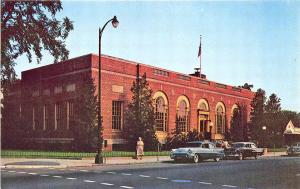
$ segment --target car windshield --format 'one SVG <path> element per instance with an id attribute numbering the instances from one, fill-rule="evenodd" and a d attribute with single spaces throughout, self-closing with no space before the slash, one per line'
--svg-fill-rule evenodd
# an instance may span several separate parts
<path id="1" fill-rule="evenodd" d="M 202 143 L 188 143 L 184 146 L 187 147 L 200 147 Z"/>
<path id="2" fill-rule="evenodd" d="M 292 146 L 300 146 L 300 142 L 295 142 L 297 143 L 292 144 Z"/>
<path id="3" fill-rule="evenodd" d="M 231 145 L 233 148 L 237 148 L 244 147 L 246 145 L 243 143 L 234 143 Z"/>

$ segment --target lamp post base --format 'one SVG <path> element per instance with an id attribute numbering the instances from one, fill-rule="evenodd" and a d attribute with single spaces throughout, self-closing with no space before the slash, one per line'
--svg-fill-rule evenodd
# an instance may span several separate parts
<path id="1" fill-rule="evenodd" d="M 96 154 L 95 159 L 95 164 L 103 164 L 104 163 L 103 159 L 104 160 L 102 155 Z"/>

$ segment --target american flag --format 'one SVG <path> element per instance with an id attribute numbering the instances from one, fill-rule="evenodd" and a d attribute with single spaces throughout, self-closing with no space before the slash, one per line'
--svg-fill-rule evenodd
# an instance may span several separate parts
<path id="1" fill-rule="evenodd" d="M 202 56 L 201 55 L 201 39 L 200 42 L 198 54 L 198 57 Z"/>

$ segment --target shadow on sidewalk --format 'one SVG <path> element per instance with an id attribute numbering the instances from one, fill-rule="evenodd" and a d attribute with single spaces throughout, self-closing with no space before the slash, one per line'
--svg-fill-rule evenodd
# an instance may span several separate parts
<path id="1" fill-rule="evenodd" d="M 9 163 L 5 164 L 5 166 L 12 165 L 22 165 L 37 166 L 56 166 L 60 165 L 60 163 L 48 161 L 26 161 L 22 162 L 17 162 Z"/>

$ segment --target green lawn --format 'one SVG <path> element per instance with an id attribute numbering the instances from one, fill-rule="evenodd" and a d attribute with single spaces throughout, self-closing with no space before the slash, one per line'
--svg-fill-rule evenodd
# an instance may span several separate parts
<path id="1" fill-rule="evenodd" d="M 96 153 L 91 153 L 71 152 L 56 152 L 36 151 L 31 151 L 11 150 L 2 150 L 1 153 L 1 157 L 5 157 L 28 158 L 56 158 L 73 159 L 90 158 L 95 157 Z M 135 154 L 135 152 L 121 151 L 113 151 L 109 152 L 103 152 L 103 156 L 108 157 L 133 157 Z M 168 156 L 170 152 L 166 151 L 162 151 L 164 152 L 144 152 L 145 156 Z"/>

